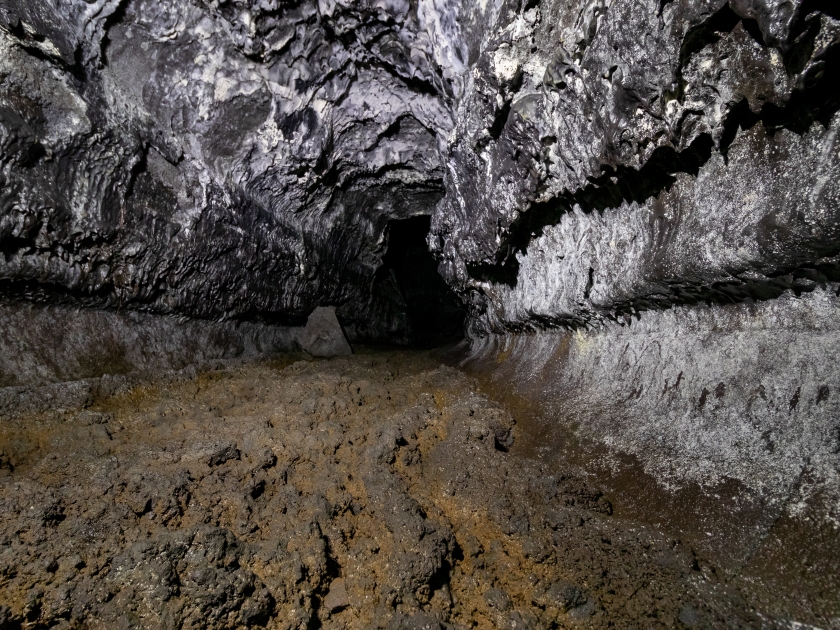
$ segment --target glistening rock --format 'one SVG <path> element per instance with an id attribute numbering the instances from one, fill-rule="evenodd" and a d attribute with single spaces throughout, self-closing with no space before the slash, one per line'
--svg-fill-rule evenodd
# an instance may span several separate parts
<path id="1" fill-rule="evenodd" d="M 386 249 L 388 221 L 430 213 L 443 194 L 439 144 L 452 127 L 451 104 L 460 89 L 450 61 L 460 54 L 447 40 L 455 9 L 411 8 L 408 3 L 119 1 L 23 2 L 0 2 L 0 73 L 3 101 L 0 113 L 3 197 L 0 203 L 1 276 L 7 297 L 217 319 L 257 319 L 287 325 L 302 325 L 314 307 L 332 302 L 349 325 L 362 321 L 369 337 L 399 338 L 405 325 L 391 277 L 374 278 Z"/>
<path id="2" fill-rule="evenodd" d="M 0 268 L 7 296 L 209 318 L 247 318 L 300 326 L 315 306 L 334 303 L 347 330 L 362 340 L 405 340 L 406 310 L 392 274 L 380 273 L 391 220 L 433 214 L 429 244 L 440 259 L 442 272 L 469 307 L 474 334 L 594 322 L 637 310 L 709 300 L 767 299 L 836 279 L 836 93 L 838 14 L 822 4 L 607 0 L 482 3 L 226 2 L 74 1 L 59 5 L 5 0 L 0 6 L 3 54 L 3 257 Z"/>

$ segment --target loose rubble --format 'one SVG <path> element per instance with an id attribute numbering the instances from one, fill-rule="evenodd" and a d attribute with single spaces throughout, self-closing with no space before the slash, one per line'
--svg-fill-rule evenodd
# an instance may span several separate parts
<path id="1" fill-rule="evenodd" d="M 117 628 L 555 628 L 756 626 L 763 622 L 744 595 L 720 579 L 714 567 L 679 540 L 646 525 L 611 517 L 611 502 L 581 476 L 551 472 L 544 464 L 510 453 L 518 432 L 510 412 L 481 392 L 475 380 L 418 352 L 365 354 L 320 361 L 285 361 L 228 367 L 103 400 L 82 411 L 49 414 L 0 423 L 0 627 Z"/>

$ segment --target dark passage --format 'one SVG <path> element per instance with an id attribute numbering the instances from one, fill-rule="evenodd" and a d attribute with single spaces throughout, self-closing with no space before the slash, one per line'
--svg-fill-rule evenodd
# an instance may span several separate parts
<path id="1" fill-rule="evenodd" d="M 465 311 L 462 304 L 437 271 L 437 263 L 428 248 L 426 241 L 430 228 L 430 216 L 419 216 L 408 219 L 391 222 L 389 227 L 388 248 L 380 273 L 393 275 L 403 298 L 411 330 L 412 344 L 428 348 L 439 346 L 463 338 Z"/>

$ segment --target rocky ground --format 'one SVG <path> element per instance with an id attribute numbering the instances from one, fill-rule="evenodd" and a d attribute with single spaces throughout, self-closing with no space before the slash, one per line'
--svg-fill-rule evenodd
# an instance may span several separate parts
<path id="1" fill-rule="evenodd" d="M 794 627 L 762 609 L 748 589 L 736 585 L 689 544 L 641 522 L 614 515 L 610 501 L 590 482 L 515 453 L 517 430 L 512 414 L 481 391 L 477 381 L 421 352 L 379 352 L 318 361 L 290 357 L 256 364 L 232 365 L 99 401 L 85 410 L 1 421 L 0 429 L 0 628 L 544 628 Z"/>

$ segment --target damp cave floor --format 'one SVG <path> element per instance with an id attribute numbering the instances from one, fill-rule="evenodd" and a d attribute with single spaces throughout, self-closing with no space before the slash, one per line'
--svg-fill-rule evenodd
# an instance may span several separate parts
<path id="1" fill-rule="evenodd" d="M 604 485 L 584 462 L 534 456 L 528 421 L 517 421 L 522 409 L 493 400 L 474 377 L 447 365 L 432 351 L 370 351 L 348 357 L 314 361 L 294 356 L 222 367 L 161 385 L 149 384 L 75 412 L 56 412 L 0 422 L 0 628 L 545 628 L 788 628 L 795 620 L 813 625 L 840 615 L 836 589 L 807 598 L 764 576 L 775 569 L 745 575 L 693 542 L 686 532 L 626 507 L 640 487 Z"/>

